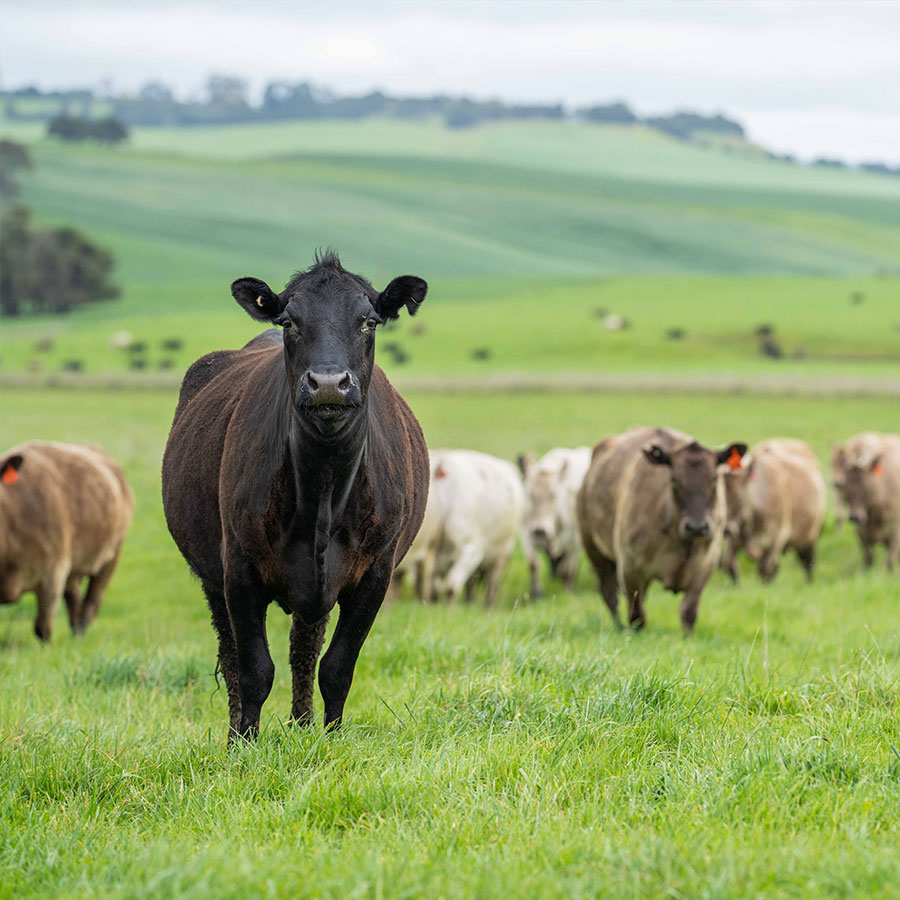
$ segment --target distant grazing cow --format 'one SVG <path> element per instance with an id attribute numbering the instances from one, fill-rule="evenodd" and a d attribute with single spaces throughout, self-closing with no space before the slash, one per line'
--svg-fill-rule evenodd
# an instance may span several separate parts
<path id="1" fill-rule="evenodd" d="M 576 510 L 576 498 L 591 461 L 591 447 L 555 448 L 536 461 L 528 454 L 519 460 L 525 480 L 526 509 L 522 540 L 530 571 L 532 596 L 539 597 L 542 593 L 537 552 L 545 554 L 549 560 L 552 575 L 562 579 L 566 590 L 574 590 L 581 545 Z"/>
<path id="2" fill-rule="evenodd" d="M 513 550 L 522 522 L 525 500 L 519 473 L 513 464 L 486 454 L 469 450 L 437 450 L 432 453 L 432 502 L 439 516 L 440 527 L 434 553 L 433 573 L 434 581 L 433 594 L 446 596 L 453 603 L 465 589 L 465 599 L 471 600 L 477 581 L 484 580 L 486 584 L 486 604 L 492 605 L 498 593 L 500 581 Z"/>
<path id="3" fill-rule="evenodd" d="M 760 578 L 768 582 L 775 576 L 781 555 L 788 549 L 794 549 L 809 579 L 813 570 L 816 544 L 823 525 L 826 502 L 825 483 L 815 455 L 808 445 L 796 439 L 781 438 L 768 440 L 752 447 L 742 466 L 737 466 L 725 473 L 727 515 L 726 536 L 730 546 L 729 570 L 733 579 L 737 580 L 736 564 L 733 553 L 742 546 L 751 558 L 757 561 Z"/>
<path id="4" fill-rule="evenodd" d="M 707 449 L 686 434 L 666 428 L 636 428 L 603 441 L 594 448 L 591 464 L 577 499 L 579 525 L 585 550 L 596 570 L 602 595 L 618 625 L 618 591 L 625 593 L 629 606 L 629 622 L 640 629 L 646 622 L 644 603 L 647 586 L 656 579 L 672 592 L 684 592 L 680 613 L 684 632 L 692 632 L 702 591 L 718 560 L 725 521 L 724 487 L 718 469 L 731 458 L 741 458 L 746 451 L 746 444 L 732 444 L 719 452 Z"/>
<path id="5" fill-rule="evenodd" d="M 426 296 L 427 284 L 417 276 L 399 276 L 380 293 L 366 280 L 345 270 L 336 255 L 329 252 L 309 269 L 294 276 L 279 295 L 257 278 L 243 278 L 232 283 L 232 296 L 254 318 L 281 326 L 257 336 L 241 349 L 215 352 L 196 361 L 186 373 L 163 461 L 163 499 L 168 528 L 206 593 L 219 643 L 219 662 L 229 692 L 230 736 L 254 737 L 258 732 L 261 708 L 273 684 L 274 667 L 268 648 L 265 623 L 267 608 L 273 601 L 293 617 L 290 642 L 294 721 L 311 720 L 314 676 L 329 613 L 337 602 L 341 610 L 332 641 L 319 666 L 319 685 L 325 703 L 325 726 L 339 725 L 359 653 L 384 598 L 396 562 L 407 552 L 422 521 L 428 487 L 428 454 L 418 421 L 374 362 L 375 327 L 397 316 L 404 305 L 413 314 Z"/>
<path id="6" fill-rule="evenodd" d="M 872 566 L 873 548 L 881 542 L 887 548 L 886 561 L 888 568 L 893 568 L 900 560 L 900 436 L 893 434 L 881 434 L 869 432 L 852 437 L 845 445 L 833 449 L 833 471 L 835 490 L 847 507 L 850 521 L 856 526 L 866 567 Z"/>
<path id="7" fill-rule="evenodd" d="M 65 598 L 71 629 L 81 634 L 97 615 L 105 590 L 113 574 L 133 514 L 134 498 L 120 467 L 100 447 L 33 441 L 16 446 L 0 456 L 0 604 L 15 604 L 26 591 L 34 591 L 37 597 L 36 635 L 43 641 L 50 641 L 53 618 L 61 598 Z M 82 580 L 88 578 L 86 595 L 82 596 Z"/>

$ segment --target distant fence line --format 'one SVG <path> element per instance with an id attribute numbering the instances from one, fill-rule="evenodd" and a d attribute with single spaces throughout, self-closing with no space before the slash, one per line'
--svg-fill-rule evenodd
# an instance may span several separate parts
<path id="1" fill-rule="evenodd" d="M 465 377 L 391 375 L 392 383 L 401 391 L 436 393 L 526 392 L 531 393 L 648 393 L 759 394 L 794 396 L 855 396 L 900 397 L 900 376 L 835 375 L 795 376 L 785 374 L 745 375 L 707 373 L 697 374 L 655 374 L 639 373 L 617 374 L 498 374 Z M 135 390 L 178 390 L 183 376 L 171 374 L 118 374 L 60 373 L 56 374 L 0 373 L 0 388 L 37 388 Z"/>

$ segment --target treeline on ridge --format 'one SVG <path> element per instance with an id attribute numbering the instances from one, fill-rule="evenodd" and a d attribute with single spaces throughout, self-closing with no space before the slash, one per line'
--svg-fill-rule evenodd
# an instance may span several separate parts
<path id="1" fill-rule="evenodd" d="M 309 119 L 357 119 L 379 116 L 413 119 L 440 118 L 448 128 L 465 128 L 488 122 L 529 119 L 558 120 L 574 118 L 589 122 L 621 124 L 644 124 L 681 139 L 688 139 L 696 132 L 715 132 L 739 138 L 745 136 L 742 125 L 721 115 L 709 116 L 683 111 L 672 115 L 640 118 L 622 101 L 569 110 L 562 104 L 514 104 L 495 99 L 483 100 L 439 94 L 425 97 L 394 97 L 377 90 L 361 96 L 341 96 L 307 82 L 272 81 L 266 86 L 259 104 L 250 102 L 247 82 L 234 76 L 214 75 L 207 80 L 203 99 L 180 100 L 162 81 L 150 81 L 133 94 L 101 97 L 89 89 L 44 92 L 35 87 L 25 87 L 2 95 L 6 117 L 13 120 L 44 121 L 55 117 L 85 121 L 102 117 L 115 119 L 127 126 L 173 126 Z"/>

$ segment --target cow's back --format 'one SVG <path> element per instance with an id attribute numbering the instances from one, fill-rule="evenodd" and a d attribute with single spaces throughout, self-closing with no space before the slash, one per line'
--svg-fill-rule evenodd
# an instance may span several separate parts
<path id="1" fill-rule="evenodd" d="M 271 402 L 262 389 L 267 376 L 275 377 L 281 358 L 281 347 L 270 340 L 262 340 L 258 337 L 239 350 L 213 352 L 197 361 L 186 371 L 163 459 L 162 474 L 163 506 L 168 527 L 176 543 L 195 573 L 213 583 L 222 585 L 224 581 L 221 556 L 222 528 L 220 509 L 220 479 L 229 426 L 237 410 L 249 402 L 259 408 Z M 247 446 L 246 453 L 250 461 L 258 447 Z M 249 436 L 259 442 L 261 435 Z"/>
<path id="2" fill-rule="evenodd" d="M 750 535 L 748 547 L 752 555 L 769 548 L 777 549 L 788 546 L 803 548 L 816 542 L 824 520 L 826 493 L 824 479 L 813 451 L 804 443 L 795 439 L 778 439 L 763 441 L 751 449 L 750 473 L 746 483 L 747 517 Z"/>
<path id="3" fill-rule="evenodd" d="M 488 557 L 506 548 L 515 538 L 524 514 L 524 490 L 517 470 L 512 463 L 480 452 L 467 450 L 444 450 L 437 453 L 434 487 L 440 507 L 445 510 L 443 536 L 453 545 L 458 546 L 470 540 L 478 540 Z"/>

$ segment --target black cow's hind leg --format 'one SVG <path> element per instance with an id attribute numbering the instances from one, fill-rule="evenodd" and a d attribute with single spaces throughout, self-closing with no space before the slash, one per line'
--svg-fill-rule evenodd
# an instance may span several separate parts
<path id="1" fill-rule="evenodd" d="M 207 582 L 203 582 L 203 588 L 211 612 L 212 620 L 218 639 L 218 667 L 224 678 L 228 695 L 229 709 L 229 740 L 238 733 L 241 717 L 241 702 L 237 653 L 224 593 Z"/>
<path id="2" fill-rule="evenodd" d="M 324 724 L 326 728 L 340 726 L 344 706 L 352 681 L 354 669 L 360 651 L 383 601 L 389 583 L 391 571 L 390 564 L 377 563 L 365 575 L 354 592 L 339 599 L 340 611 L 337 625 L 329 647 L 322 658 L 319 668 L 319 684 L 325 706 Z"/>
<path id="3" fill-rule="evenodd" d="M 239 736 L 252 739 L 258 735 L 261 709 L 270 692 L 274 679 L 274 665 L 269 652 L 266 631 L 266 614 L 267 604 L 263 587 L 256 573 L 247 562 L 240 558 L 226 560 L 225 595 L 228 614 L 231 622 L 236 652 L 241 705 L 240 721 L 237 730 Z"/>
<path id="4" fill-rule="evenodd" d="M 308 724 L 312 722 L 313 711 L 312 707 L 316 665 L 322 648 L 328 619 L 327 615 L 311 626 L 306 626 L 295 613 L 293 614 L 290 635 L 290 662 L 292 673 L 292 702 L 291 717 L 297 724 Z"/>

